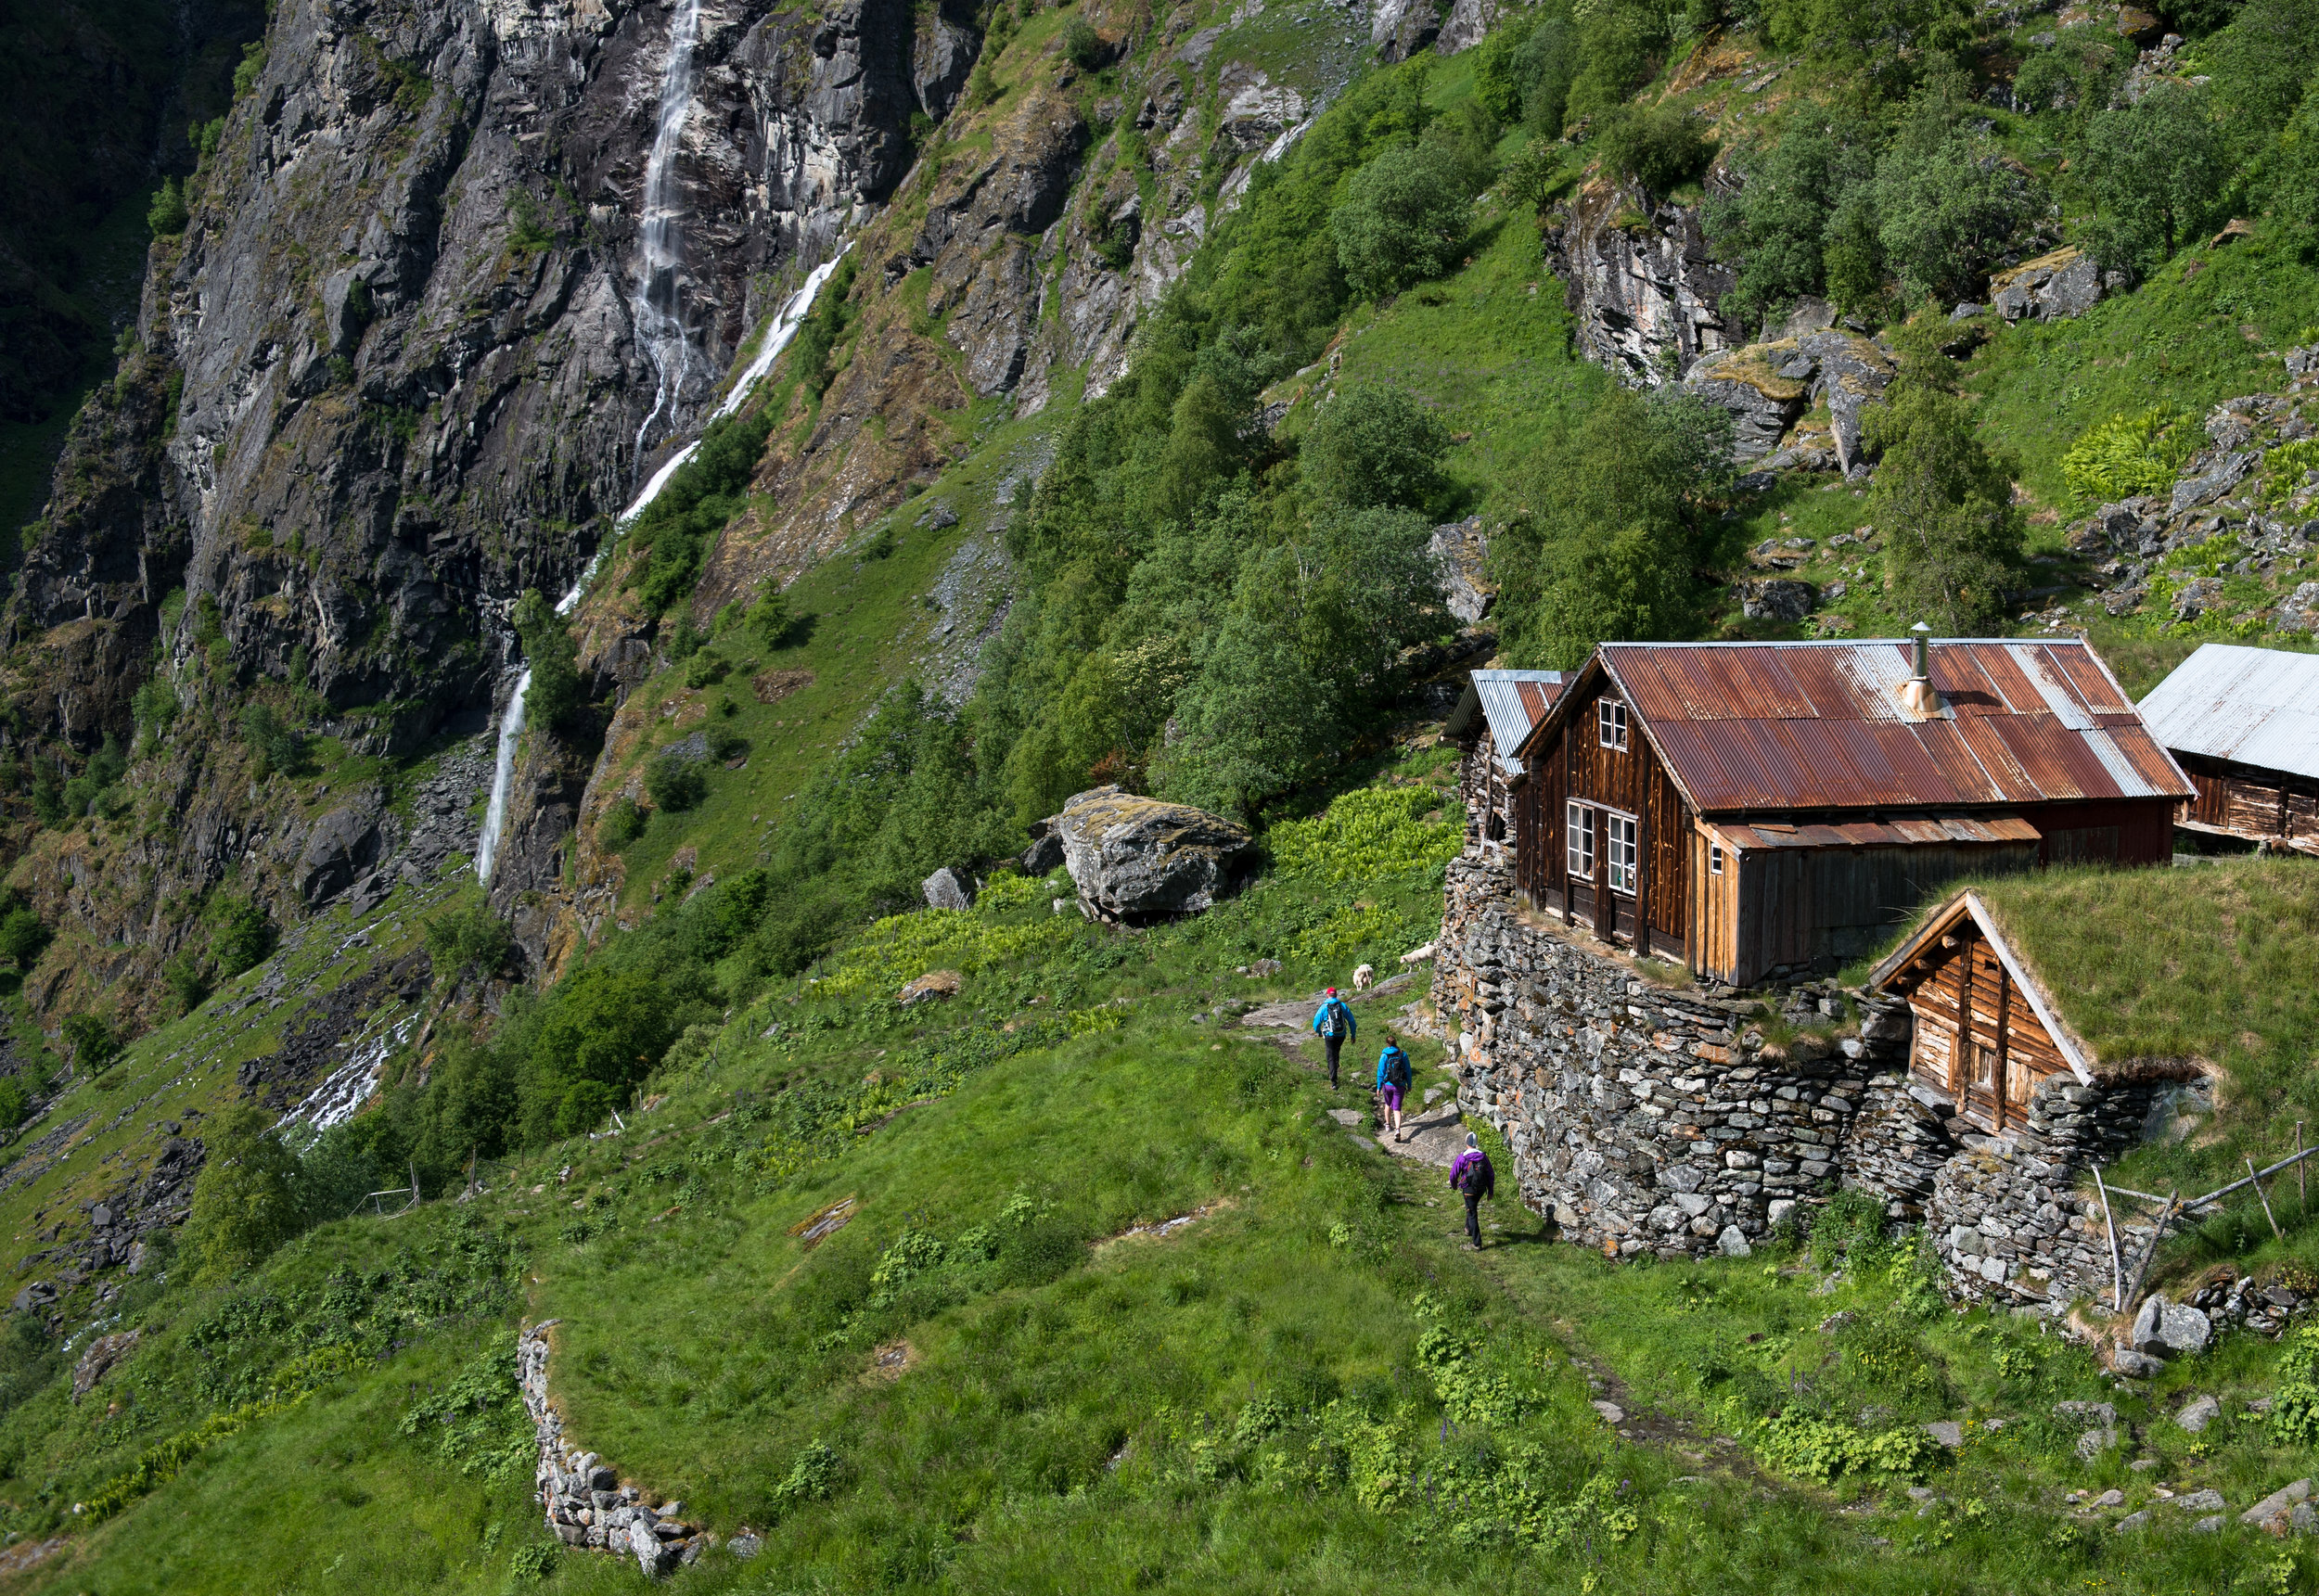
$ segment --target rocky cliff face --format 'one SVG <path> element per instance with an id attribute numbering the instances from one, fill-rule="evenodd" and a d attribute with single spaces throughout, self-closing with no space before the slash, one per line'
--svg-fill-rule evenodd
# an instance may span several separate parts
<path id="1" fill-rule="evenodd" d="M 137 938 L 162 896 L 211 885 L 267 833 L 259 889 L 299 910 L 290 875 L 304 845 L 238 759 L 232 720 L 253 696 L 365 754 L 404 755 L 445 730 L 480 729 L 506 681 L 508 606 L 527 586 L 559 593 L 580 571 L 644 471 L 709 405 L 735 353 L 791 277 L 890 194 L 914 160 L 913 135 L 956 101 L 980 39 L 963 13 L 899 0 L 855 0 L 806 14 L 762 0 L 284 0 L 268 31 L 263 70 L 227 116 L 221 146 L 191 189 L 190 224 L 152 249 L 135 352 L 79 417 L 0 629 L 8 693 L 30 733 L 85 748 L 129 731 L 132 693 L 156 669 L 180 702 L 179 735 L 132 777 L 216 824 L 140 832 L 82 875 L 92 931 Z M 683 89 L 660 193 L 679 222 L 673 279 L 656 287 L 685 333 L 673 382 L 638 326 L 643 195 L 670 81 Z M 138 890 L 108 893 L 106 877 L 134 856 Z M 670 73 L 671 52 L 689 29 L 688 70 Z"/>
<path id="2" fill-rule="evenodd" d="M 1564 284 L 1581 351 L 1625 380 L 1652 387 L 1679 378 L 1700 355 L 1729 347 L 1734 341 L 1717 306 L 1736 276 L 1710 254 L 1696 210 L 1655 200 L 1634 185 L 1599 177 L 1590 182 L 1549 222 L 1548 262 Z"/>

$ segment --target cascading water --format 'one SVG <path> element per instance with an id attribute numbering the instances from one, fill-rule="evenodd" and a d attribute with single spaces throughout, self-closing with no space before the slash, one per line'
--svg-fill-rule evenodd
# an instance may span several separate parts
<path id="1" fill-rule="evenodd" d="M 635 457 L 642 459 L 652 427 L 673 412 L 696 360 L 680 312 L 677 275 L 682 242 L 679 217 L 671 190 L 671 172 L 691 104 L 692 58 L 698 30 L 699 0 L 680 0 L 661 83 L 656 135 L 647 164 L 639 236 L 642 256 L 634 309 L 638 333 L 659 373 L 655 404 L 638 429 Z"/>
<path id="2" fill-rule="evenodd" d="M 637 329 L 660 373 L 655 403 L 636 434 L 636 456 L 641 461 L 651 428 L 675 403 L 697 359 L 679 315 L 676 274 L 681 240 L 677 214 L 670 200 L 668 176 L 690 106 L 691 60 L 698 25 L 698 0 L 684 0 L 672 32 L 670 57 L 664 70 L 655 142 L 647 163 L 640 236 L 644 256 L 635 305 Z M 499 724 L 493 783 L 475 860 L 478 877 L 487 883 L 493 868 L 506 819 L 532 671 L 527 666 L 519 675 Z M 843 248 L 813 271 L 779 312 L 761 346 L 710 419 L 734 414 L 793 339 L 845 251 Z M 697 438 L 668 457 L 615 523 L 623 526 L 644 511 L 699 446 Z M 612 543 L 608 537 L 587 567 L 556 606 L 558 615 L 570 613 Z"/>

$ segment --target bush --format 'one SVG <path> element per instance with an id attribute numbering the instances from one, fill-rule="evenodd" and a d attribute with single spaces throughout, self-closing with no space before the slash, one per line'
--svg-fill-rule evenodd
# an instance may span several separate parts
<path id="1" fill-rule="evenodd" d="M 252 753 L 260 778 L 276 772 L 287 774 L 296 774 L 304 760 L 305 745 L 303 734 L 286 721 L 271 706 L 252 703 L 245 708 L 240 721 L 244 741 Z"/>
<path id="2" fill-rule="evenodd" d="M 552 731 L 568 726 L 584 701 L 577 663 L 577 648 L 564 621 L 543 594 L 535 588 L 526 590 L 513 610 L 512 621 L 519 638 L 531 677 L 526 692 L 526 721 Z"/>
<path id="3" fill-rule="evenodd" d="M 300 1231 L 304 1217 L 297 1159 L 271 1130 L 272 1118 L 256 1105 L 243 1104 L 228 1109 L 207 1137 L 209 1153 L 194 1191 L 186 1240 L 198 1262 L 197 1280 L 205 1284 L 227 1284 L 249 1274 Z"/>
<path id="4" fill-rule="evenodd" d="M 164 737 L 173 723 L 181 706 L 167 677 L 155 675 L 140 685 L 133 698 L 133 710 L 139 747 L 149 747 Z"/>
<path id="5" fill-rule="evenodd" d="M 1103 40 L 1094 28 L 1083 17 L 1072 17 L 1063 25 L 1058 37 L 1058 50 L 1063 58 L 1082 71 L 1093 71 L 1104 65 L 1108 54 Z"/>
<path id="6" fill-rule="evenodd" d="M 596 823 L 595 836 L 599 847 L 613 852 L 621 851 L 642 836 L 646 828 L 646 812 L 628 797 L 622 795 L 608 806 Z"/>
<path id="7" fill-rule="evenodd" d="M 1736 192 L 1710 198 L 1702 213 L 1702 223 L 1718 257 L 1738 267 L 1736 286 L 1723 300 L 1725 313 L 1750 328 L 1806 295 L 1835 292 L 1833 254 L 1849 245 L 1865 251 L 1859 262 L 1873 293 L 1875 271 L 1873 217 L 1864 216 L 1874 165 L 1868 138 L 1845 122 L 1814 118 L 1793 121 L 1773 147 L 1736 161 L 1741 181 Z M 1845 285 L 1859 298 L 1861 284 Z"/>
<path id="8" fill-rule="evenodd" d="M 478 903 L 464 908 L 447 910 L 425 922 L 424 937 L 437 978 L 457 980 L 471 971 L 487 979 L 498 974 L 514 944 L 508 923 L 493 914 L 486 905 Z"/>
<path id="9" fill-rule="evenodd" d="M 1344 386 L 1323 406 L 1300 449 L 1303 477 L 1322 501 L 1356 510 L 1378 506 L 1427 509 L 1447 486 L 1440 466 L 1450 446 L 1447 426 L 1401 387 L 1379 384 Z"/>
<path id="10" fill-rule="evenodd" d="M 1468 204 L 1454 158 L 1436 145 L 1388 148 L 1355 174 L 1347 187 L 1347 199 L 1329 213 L 1329 224 L 1340 266 L 1355 292 L 1371 299 L 1388 298 L 1420 281 L 1441 275 L 1455 262 L 1468 228 Z"/>
<path id="11" fill-rule="evenodd" d="M 0 899 L 0 956 L 13 961 L 19 969 L 29 970 L 51 939 L 51 932 L 32 909 L 11 898 Z"/>
<path id="12" fill-rule="evenodd" d="M 1691 117 L 1673 108 L 1621 106 L 1603 114 L 1595 142 L 1607 166 L 1655 195 L 1663 195 L 1696 177 L 1714 157 L 1716 147 Z"/>
<path id="13" fill-rule="evenodd" d="M 164 986 L 169 990 L 180 1014 L 188 1014 L 199 1007 L 211 992 L 210 984 L 199 964 L 188 954 L 181 953 L 163 964 L 160 973 Z"/>
<path id="14" fill-rule="evenodd" d="M 0 1129 L 12 1130 L 20 1125 L 30 1117 L 32 1096 L 20 1076 L 12 1074 L 0 1078 Z"/>
<path id="15" fill-rule="evenodd" d="M 183 185 L 179 178 L 173 176 L 165 179 L 150 203 L 147 213 L 148 225 L 155 237 L 172 237 L 182 234 L 188 223 L 189 213 Z"/>
<path id="16" fill-rule="evenodd" d="M 211 951 L 221 977 L 228 980 L 257 965 L 272 952 L 275 938 L 275 930 L 252 898 L 220 899 L 211 913 L 217 927 L 212 936 Z"/>
<path id="17" fill-rule="evenodd" d="M 707 794 L 707 781 L 699 760 L 672 749 L 658 756 L 647 767 L 646 789 L 655 808 L 670 813 L 683 812 L 696 806 Z"/>
<path id="18" fill-rule="evenodd" d="M 61 1035 L 71 1049 L 73 1066 L 85 1077 L 99 1072 L 122 1053 L 122 1045 L 109 1026 L 96 1015 L 83 1013 L 67 1016 L 61 1023 Z"/>
<path id="19" fill-rule="evenodd" d="M 109 734 L 83 771 L 63 785 L 60 806 L 67 819 L 96 813 L 110 818 L 126 807 L 126 796 L 115 788 L 127 768 L 127 758 L 117 737 Z"/>
<path id="20" fill-rule="evenodd" d="M 2088 248 L 2105 268 L 2146 274 L 2203 232 L 2216 217 L 2232 165 L 2198 91 L 2182 83 L 2161 83 L 2138 103 L 2103 111 L 2090 119 L 2073 170 L 2095 198 L 2098 221 L 2087 236 Z"/>
<path id="21" fill-rule="evenodd" d="M 729 662 L 713 648 L 704 647 L 693 653 L 685 662 L 684 679 L 686 688 L 697 690 L 712 685 L 724 680 L 730 670 Z"/>
<path id="22" fill-rule="evenodd" d="M 1878 244 L 1911 302 L 1934 295 L 1950 301 L 1969 298 L 1982 275 L 2031 211 L 2031 182 L 2005 160 L 1978 121 L 1965 120 L 1963 107 L 1935 89 L 1921 96 L 1877 161 L 1874 185 Z"/>
<path id="23" fill-rule="evenodd" d="M 775 419 L 769 407 L 713 421 L 704 432 L 698 448 L 627 530 L 628 545 L 648 555 L 635 586 L 650 613 L 662 616 L 690 595 L 697 581 L 707 546 L 745 504 L 741 497 L 753 474 Z"/>

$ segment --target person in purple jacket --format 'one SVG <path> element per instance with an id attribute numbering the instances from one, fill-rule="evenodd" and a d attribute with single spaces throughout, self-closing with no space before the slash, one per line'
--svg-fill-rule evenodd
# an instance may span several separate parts
<path id="1" fill-rule="evenodd" d="M 1494 1196 L 1494 1169 L 1487 1155 L 1480 1149 L 1476 1133 L 1468 1132 L 1466 1149 L 1458 1155 L 1451 1168 L 1450 1183 L 1465 1199 L 1467 1232 L 1475 1249 L 1480 1251 L 1483 1245 L 1479 1224 L 1478 1205 L 1484 1196 Z"/>

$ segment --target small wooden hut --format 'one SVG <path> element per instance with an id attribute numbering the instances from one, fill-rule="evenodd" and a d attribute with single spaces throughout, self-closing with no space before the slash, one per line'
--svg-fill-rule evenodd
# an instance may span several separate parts
<path id="1" fill-rule="evenodd" d="M 2143 700 L 2140 708 L 2146 723 L 2184 771 L 2196 792 L 2178 811 L 2175 824 L 2184 829 L 2319 854 L 2319 656 L 2233 645 L 2204 644 Z"/>

